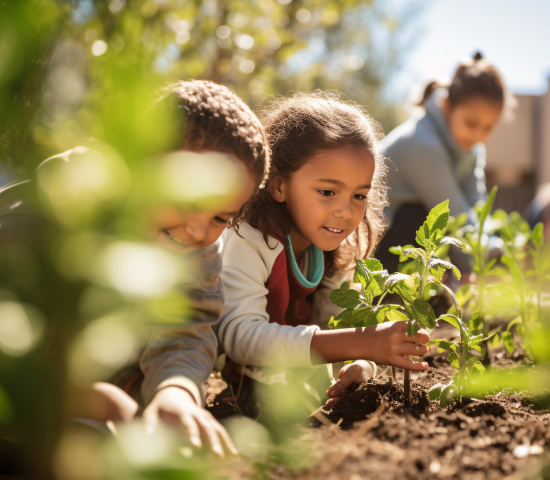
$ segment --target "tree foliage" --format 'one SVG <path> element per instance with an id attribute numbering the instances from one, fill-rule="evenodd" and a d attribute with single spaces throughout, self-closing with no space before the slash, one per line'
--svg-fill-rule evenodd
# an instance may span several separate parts
<path id="1" fill-rule="evenodd" d="M 89 136 L 107 141 L 129 156 L 138 155 L 143 146 L 136 123 L 146 103 L 164 83 L 178 79 L 209 79 L 231 87 L 256 110 L 271 95 L 322 88 L 341 90 L 351 99 L 369 107 L 373 115 L 388 131 L 398 123 L 397 108 L 384 100 L 384 87 L 396 70 L 412 38 L 409 19 L 416 4 L 414 0 L 399 9 L 391 8 L 394 3 L 375 0 L 320 1 L 316 0 L 207 0 L 203 1 L 171 0 L 30 0 L 18 2 L 0 2 L 0 43 L 3 53 L 0 69 L 0 107 L 7 113 L 0 122 L 0 160 L 26 173 L 47 156 L 72 147 Z"/>

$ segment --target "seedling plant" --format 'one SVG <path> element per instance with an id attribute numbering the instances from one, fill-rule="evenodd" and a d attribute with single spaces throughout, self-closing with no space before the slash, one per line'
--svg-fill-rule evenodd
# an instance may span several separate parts
<path id="1" fill-rule="evenodd" d="M 457 311 L 461 311 L 453 291 L 442 282 L 444 272 L 451 269 L 460 280 L 460 271 L 456 266 L 438 256 L 438 250 L 445 245 L 453 245 L 463 248 L 463 243 L 456 238 L 444 236 L 449 219 L 448 200 L 433 208 L 429 213 L 426 220 L 416 233 L 417 247 L 410 245 L 403 247 L 394 247 L 391 251 L 400 255 L 400 260 L 404 261 L 411 258 L 417 261 L 418 269 L 412 273 L 394 273 L 390 275 L 376 259 L 357 260 L 353 282 L 361 286 L 358 290 L 352 289 L 347 281 L 340 288 L 331 292 L 331 300 L 337 305 L 345 309 L 339 316 L 330 320 L 328 328 L 364 327 L 377 324 L 387 320 L 392 321 L 401 320 L 408 321 L 408 336 L 414 336 L 420 328 L 433 329 L 437 323 L 433 308 L 426 300 L 427 286 L 435 284 L 446 290 L 453 298 Z M 387 294 L 398 294 L 403 304 L 381 304 Z M 405 402 L 410 399 L 410 379 L 409 372 L 405 370 L 404 389 Z"/>

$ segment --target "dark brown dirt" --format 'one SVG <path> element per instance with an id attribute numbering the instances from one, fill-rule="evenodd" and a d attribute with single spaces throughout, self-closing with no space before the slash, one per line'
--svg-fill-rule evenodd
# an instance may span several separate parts
<path id="1" fill-rule="evenodd" d="M 431 366 L 427 371 L 412 375 L 411 403 L 403 406 L 402 380 L 393 385 L 388 376 L 391 369 L 381 368 L 381 375 L 374 381 L 352 386 L 343 398 L 333 405 L 320 410 L 333 425 L 308 430 L 317 440 L 317 446 L 313 447 L 317 464 L 307 471 L 294 472 L 281 465 L 272 466 L 269 476 L 274 479 L 290 478 L 303 480 L 418 479 L 523 479 L 525 471 L 549 461 L 550 425 L 549 394 L 539 394 L 504 392 L 478 400 L 464 401 L 442 409 L 437 402 L 428 401 L 427 392 L 433 384 L 447 381 L 454 372 L 444 354 L 431 353 L 426 357 Z M 209 408 L 217 418 L 225 418 L 240 411 L 253 418 L 257 417 L 250 390 L 242 387 L 237 409 L 233 401 L 231 390 L 219 378 L 209 381 Z M 513 365 L 523 367 L 528 361 L 520 347 L 512 355 L 501 347 L 490 351 L 491 364 L 497 368 Z M 550 478 L 538 474 L 531 478 Z M 314 421 L 309 424 L 319 426 L 319 422 Z"/>

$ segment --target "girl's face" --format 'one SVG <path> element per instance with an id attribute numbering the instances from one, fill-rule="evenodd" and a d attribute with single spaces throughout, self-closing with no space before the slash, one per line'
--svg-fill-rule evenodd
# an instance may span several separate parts
<path id="1" fill-rule="evenodd" d="M 502 111 L 502 105 L 496 102 L 487 100 L 480 98 L 472 98 L 472 99 L 451 108 L 448 98 L 444 100 L 443 109 L 449 128 L 450 133 L 459 146 L 463 149 L 468 151 L 476 144 L 480 142 L 485 142 L 500 118 Z"/>
<path id="2" fill-rule="evenodd" d="M 297 259 L 311 243 L 323 251 L 333 251 L 356 229 L 363 218 L 367 205 L 367 196 L 370 190 L 375 168 L 374 159 L 368 151 L 355 147 L 342 147 L 320 152 L 297 171 L 288 181 L 274 179 L 269 190 L 276 201 L 285 202 L 291 221 L 291 238 Z"/>

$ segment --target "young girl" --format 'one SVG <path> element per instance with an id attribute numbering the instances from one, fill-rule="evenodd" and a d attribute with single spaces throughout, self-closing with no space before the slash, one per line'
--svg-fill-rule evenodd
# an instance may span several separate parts
<path id="1" fill-rule="evenodd" d="M 364 258 L 372 254 L 382 229 L 384 219 L 382 210 L 386 203 L 383 160 L 379 151 L 375 122 L 359 108 L 332 95 L 317 92 L 312 94 L 299 93 L 274 103 L 266 119 L 266 127 L 272 149 L 272 167 L 266 186 L 250 203 L 242 215 L 235 220 L 235 231 L 228 232 L 222 277 L 226 293 L 224 308 L 217 329 L 219 343 L 227 355 L 226 372 L 232 378 L 241 373 L 263 382 L 275 381 L 261 367 L 310 367 L 317 363 L 365 359 L 378 363 L 416 370 L 427 369 L 427 363 L 410 361 L 406 355 L 425 355 L 429 335 L 423 330 L 414 337 L 407 337 L 405 322 L 391 322 L 364 328 L 325 331 L 329 319 L 342 311 L 329 300 L 329 293 L 344 281 L 352 279 L 356 258 Z M 341 368 L 339 381 L 328 390 L 329 397 L 340 396 L 346 386 L 356 381 L 365 381 L 374 375 L 373 363 L 361 361 Z"/>
<path id="2" fill-rule="evenodd" d="M 382 153 L 391 160 L 388 176 L 390 206 L 386 211 L 391 227 L 382 241 L 376 255 L 390 271 L 397 269 L 398 257 L 389 253 L 388 248 L 393 245 L 413 244 L 416 230 L 425 218 L 429 209 L 448 198 L 451 215 L 469 212 L 477 201 L 484 198 L 486 193 L 484 168 L 485 164 L 485 142 L 500 118 L 505 102 L 506 90 L 498 71 L 478 53 L 471 60 L 458 67 L 449 87 L 440 87 L 435 81 L 429 84 L 419 105 L 423 108 L 389 134 L 382 143 Z"/>

